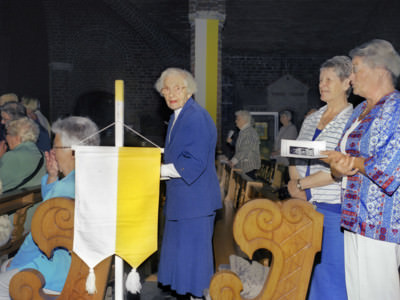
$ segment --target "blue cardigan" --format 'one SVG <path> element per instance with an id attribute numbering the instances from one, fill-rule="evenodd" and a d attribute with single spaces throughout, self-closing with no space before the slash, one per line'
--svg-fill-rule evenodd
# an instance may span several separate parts
<path id="1" fill-rule="evenodd" d="M 166 202 L 165 212 L 167 220 L 176 220 L 210 215 L 217 209 L 222 207 L 219 185 L 215 167 L 215 151 L 217 136 L 216 126 L 208 112 L 191 98 L 190 98 L 183 107 L 171 131 L 171 127 L 174 119 L 174 113 L 171 117 L 168 128 L 164 152 L 164 164 L 172 163 L 182 178 L 174 178 L 167 181 Z"/>
<path id="2" fill-rule="evenodd" d="M 9 270 L 17 268 L 21 270 L 28 268 L 32 268 L 41 272 L 44 277 L 46 282 L 44 288 L 54 291 L 61 292 L 68 274 L 71 262 L 71 257 L 68 251 L 63 248 L 58 248 L 53 252 L 53 256 L 48 260 L 46 256 L 38 247 L 33 240 L 31 233 L 29 233 L 17 253 L 13 258 L 10 265 Z M 48 175 L 43 176 L 41 190 L 42 188 L 42 198 L 45 200 L 56 197 L 60 197 L 75 198 L 75 171 L 73 171 L 62 179 L 47 185 L 47 182 Z"/>

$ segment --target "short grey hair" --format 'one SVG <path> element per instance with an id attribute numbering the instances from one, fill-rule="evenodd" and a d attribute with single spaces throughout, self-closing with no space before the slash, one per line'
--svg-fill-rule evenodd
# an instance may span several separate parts
<path id="1" fill-rule="evenodd" d="M 350 58 L 346 56 L 335 56 L 327 60 L 321 65 L 320 70 L 328 68 L 332 68 L 335 72 L 341 81 L 342 81 L 350 77 L 352 73 L 352 62 Z"/>
<path id="2" fill-rule="evenodd" d="M 323 69 L 332 68 L 335 72 L 336 74 L 342 82 L 346 79 L 349 79 L 352 73 L 352 68 L 353 68 L 351 59 L 349 57 L 345 56 L 334 56 L 323 63 L 320 68 L 320 72 Z M 349 96 L 352 89 L 350 85 L 349 87 L 346 91 L 347 96 Z"/>
<path id="3" fill-rule="evenodd" d="M 13 136 L 18 136 L 21 138 L 21 142 L 26 142 L 30 141 L 34 143 L 36 143 L 37 140 L 40 132 L 39 127 L 34 121 L 27 117 L 23 117 L 18 119 L 7 122 L 6 126 L 7 134 Z"/>
<path id="4" fill-rule="evenodd" d="M 1 111 L 6 113 L 10 116 L 11 120 L 15 120 L 26 116 L 27 115 L 25 106 L 22 104 L 18 102 L 13 102 L 8 102 L 1 107 Z"/>
<path id="5" fill-rule="evenodd" d="M 154 86 L 157 91 L 163 96 L 161 92 L 164 86 L 164 81 L 167 76 L 172 75 L 180 75 L 183 79 L 185 83 L 187 91 L 190 94 L 195 94 L 197 91 L 197 85 L 195 80 L 192 74 L 189 72 L 183 69 L 177 68 L 168 68 L 162 72 L 161 75 L 156 82 Z"/>
<path id="6" fill-rule="evenodd" d="M 365 63 L 372 68 L 379 67 L 386 69 L 391 75 L 394 87 L 400 74 L 400 57 L 398 53 L 394 48 L 391 43 L 385 40 L 378 39 L 374 39 L 359 46 L 353 49 L 349 53 L 350 57 L 361 57 L 364 63 Z"/>
<path id="7" fill-rule="evenodd" d="M 288 110 L 284 110 L 280 112 L 279 115 L 282 116 L 282 115 L 286 116 L 289 120 L 289 122 L 292 118 L 292 113 Z"/>
<path id="8" fill-rule="evenodd" d="M 69 147 L 75 145 L 87 145 L 98 146 L 100 143 L 100 137 L 98 133 L 98 127 L 93 121 L 86 117 L 75 116 L 71 116 L 63 119 L 59 119 L 53 124 L 51 129 L 54 134 L 59 134 L 61 140 L 62 146 Z"/>
<path id="9" fill-rule="evenodd" d="M 246 121 L 246 124 L 252 124 L 253 120 L 253 119 L 249 111 L 245 110 L 238 110 L 240 111 L 236 111 L 235 114 L 236 116 L 240 116 L 242 118 Z"/>

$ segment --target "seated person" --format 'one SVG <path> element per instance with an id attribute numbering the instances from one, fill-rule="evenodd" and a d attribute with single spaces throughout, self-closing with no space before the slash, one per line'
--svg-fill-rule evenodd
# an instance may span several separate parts
<path id="1" fill-rule="evenodd" d="M 7 122 L 6 127 L 6 139 L 9 149 L 6 153 L 6 148 L 5 141 L 0 141 L 0 179 L 2 183 L 3 193 L 14 189 L 39 185 L 41 179 L 45 173 L 45 165 L 43 155 L 37 147 L 35 143 L 39 134 L 39 129 L 35 122 L 26 117 L 24 117 L 19 119 Z"/>
<path id="2" fill-rule="evenodd" d="M 18 102 L 19 100 L 17 95 L 13 93 L 7 93 L 0 96 L 0 107 L 1 107 L 8 102 Z M 0 123 L 0 141 L 5 140 L 5 127 L 3 123 Z"/>
<path id="3" fill-rule="evenodd" d="M 235 146 L 235 153 L 230 161 L 232 166 L 240 169 L 250 177 L 255 179 L 255 175 L 256 171 L 260 168 L 261 164 L 260 151 L 260 141 L 258 133 L 252 125 L 252 118 L 249 112 L 244 110 L 240 110 L 235 113 L 236 117 L 235 121 L 236 125 L 240 130 Z"/>
<path id="4" fill-rule="evenodd" d="M 16 102 L 9 102 L 1 107 L 1 124 L 5 124 L 9 121 L 18 119 L 22 117 L 26 117 L 27 113 L 26 109 L 22 103 Z M 39 128 L 39 135 L 36 143 L 38 147 L 41 151 L 49 151 L 51 147 L 50 137 L 46 129 L 37 122 L 35 121 Z"/>
<path id="5" fill-rule="evenodd" d="M 21 103 L 25 106 L 27 113 L 28 116 L 33 120 L 37 122 L 47 131 L 49 136 L 51 136 L 51 128 L 48 119 L 41 113 L 40 108 L 40 103 L 38 99 L 36 98 L 31 98 L 25 96 L 21 98 Z"/>
<path id="6" fill-rule="evenodd" d="M 75 159 L 71 146 L 79 143 L 82 145 L 99 145 L 100 141 L 99 135 L 95 134 L 98 130 L 97 126 L 88 118 L 80 117 L 68 117 L 62 120 L 58 120 L 52 125 L 52 130 L 55 135 L 52 151 L 45 153 L 47 173 L 42 179 L 42 196 L 44 201 L 51 198 L 60 197 L 75 198 Z M 21 270 L 28 268 L 32 268 L 41 272 L 44 277 L 46 282 L 44 287 L 46 290 L 58 293 L 62 291 L 69 269 L 71 261 L 71 257 L 67 249 L 59 248 L 53 252 L 53 256 L 49 259 L 42 253 L 33 240 L 31 234 L 29 234 L 14 257 L 8 265 L 6 271 L 0 274 L 0 299 L 9 299 L 9 283 L 12 277 Z M 82 140 L 93 135 L 94 136 L 81 143 Z M 62 173 L 63 177 L 59 179 L 58 174 Z"/>

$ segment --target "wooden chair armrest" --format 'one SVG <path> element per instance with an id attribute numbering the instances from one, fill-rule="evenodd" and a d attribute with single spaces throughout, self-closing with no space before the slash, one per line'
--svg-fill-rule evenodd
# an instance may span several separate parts
<path id="1" fill-rule="evenodd" d="M 54 295 L 47 295 L 43 293 L 42 289 L 45 284 L 44 276 L 38 271 L 34 269 L 26 269 L 19 272 L 11 278 L 10 285 L 9 284 L 10 295 L 12 299 L 25 300 L 50 300 L 58 298 Z"/>
<path id="2" fill-rule="evenodd" d="M 240 279 L 234 272 L 227 270 L 222 270 L 217 273 L 218 277 L 214 276 L 211 280 L 209 293 L 214 297 L 216 297 L 211 299 L 233 299 L 237 300 L 242 299 L 240 293 L 243 289 L 242 283 Z"/>
<path id="3" fill-rule="evenodd" d="M 42 203 L 38 208 L 33 216 L 31 228 L 32 228 L 32 238 L 41 250 L 49 257 L 50 257 L 54 248 L 62 247 L 72 251 L 73 241 L 74 211 L 74 202 L 72 199 L 64 198 L 52 198 Z"/>

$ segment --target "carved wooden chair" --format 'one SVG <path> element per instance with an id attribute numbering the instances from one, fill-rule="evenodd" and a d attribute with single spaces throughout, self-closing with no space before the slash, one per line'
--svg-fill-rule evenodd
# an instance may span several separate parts
<path id="1" fill-rule="evenodd" d="M 32 220 L 32 237 L 42 251 L 49 257 L 51 257 L 53 249 L 59 247 L 63 247 L 71 251 L 72 258 L 71 265 L 64 287 L 60 295 L 56 296 L 45 294 L 42 289 L 45 283 L 42 274 L 36 270 L 30 269 L 22 270 L 13 277 L 10 283 L 10 295 L 12 299 L 21 300 L 57 299 L 62 300 L 66 299 L 75 300 L 79 299 L 84 300 L 103 300 L 104 296 L 111 264 L 111 257 L 107 258 L 95 267 L 97 293 L 90 295 L 86 292 L 86 279 L 90 270 L 85 263 L 72 251 L 73 241 L 74 209 L 74 200 L 65 198 L 53 198 L 42 203 L 36 210 Z"/>
<path id="2" fill-rule="evenodd" d="M 24 227 L 27 215 L 28 209 L 34 205 L 42 200 L 41 193 L 41 189 L 39 184 L 38 186 L 26 188 L 8 192 L 0 195 L 0 215 L 14 213 L 13 224 L 13 229 L 10 240 L 4 245 L 0 249 L 0 255 L 10 254 L 16 251 L 21 245 L 27 235 L 24 231 Z"/>
<path id="3" fill-rule="evenodd" d="M 292 199 L 277 203 L 267 199 L 255 199 L 244 204 L 236 214 L 233 227 L 234 239 L 244 253 L 251 258 L 257 249 L 266 249 L 271 251 L 273 257 L 270 271 L 259 295 L 252 299 L 289 299 L 293 300 L 305 299 L 313 265 L 315 255 L 321 248 L 323 221 L 323 215 L 315 211 L 312 205 L 305 201 Z M 216 300 L 242 299 L 240 293 L 243 289 L 243 285 L 238 276 L 231 271 L 226 270 L 215 273 L 210 284 L 210 293 L 211 299 Z"/>

